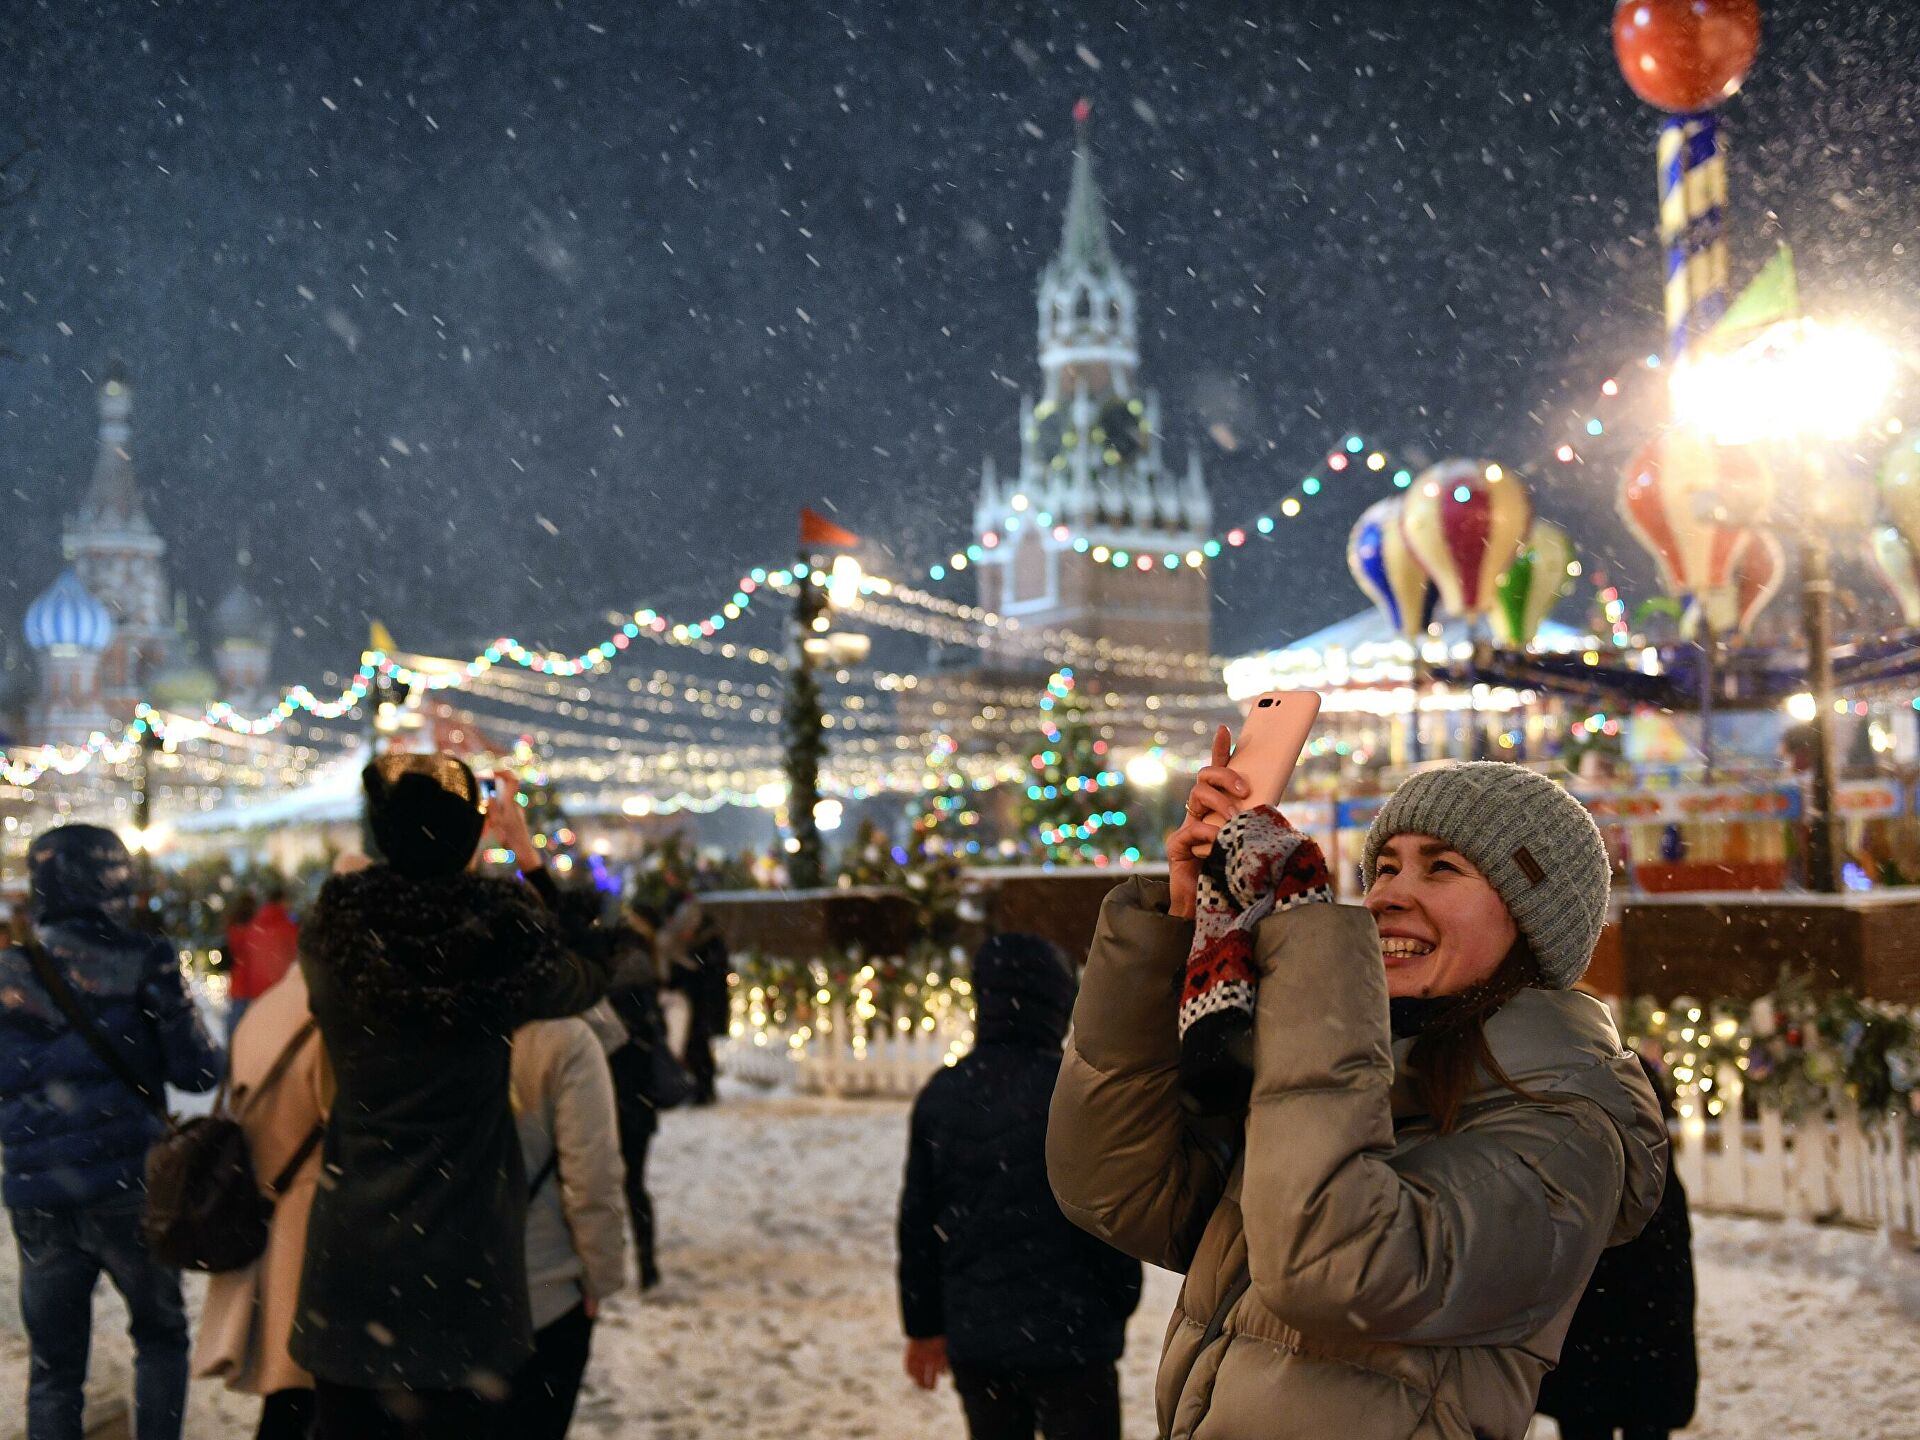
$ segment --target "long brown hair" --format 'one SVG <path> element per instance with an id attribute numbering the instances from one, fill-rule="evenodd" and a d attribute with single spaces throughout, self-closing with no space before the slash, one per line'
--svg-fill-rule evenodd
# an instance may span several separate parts
<path id="1" fill-rule="evenodd" d="M 1484 1022 L 1521 991 L 1537 983 L 1541 976 L 1536 958 L 1524 939 L 1519 939 L 1490 978 L 1461 993 L 1456 1004 L 1435 1019 L 1416 1039 L 1408 1057 L 1408 1068 L 1427 1110 L 1440 1134 L 1450 1134 L 1457 1126 L 1462 1106 L 1480 1072 L 1518 1096 L 1531 1100 L 1543 1100 L 1517 1085 L 1506 1074 L 1487 1043 Z"/>

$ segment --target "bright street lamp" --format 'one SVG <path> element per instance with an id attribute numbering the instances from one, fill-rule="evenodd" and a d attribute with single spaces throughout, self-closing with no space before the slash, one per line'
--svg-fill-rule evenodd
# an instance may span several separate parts
<path id="1" fill-rule="evenodd" d="M 1879 420 L 1895 380 L 1897 360 L 1889 346 L 1863 331 L 1798 318 L 1768 326 L 1758 337 L 1728 352 L 1710 352 L 1677 364 L 1669 380 L 1675 420 L 1704 432 L 1723 445 L 1846 439 Z"/>
<path id="2" fill-rule="evenodd" d="M 1756 338 L 1724 351 L 1709 349 L 1676 365 L 1669 382 L 1674 420 L 1723 445 L 1762 444 L 1776 449 L 1783 465 L 1797 463 L 1805 482 L 1781 490 L 1800 541 L 1803 629 L 1807 652 L 1808 692 L 1789 699 L 1788 713 L 1811 724 L 1815 745 L 1808 801 L 1807 884 L 1813 891 L 1831 893 L 1840 890 L 1838 821 L 1834 803 L 1831 529 L 1858 509 L 1830 484 L 1824 447 L 1877 424 L 1897 377 L 1897 357 L 1885 343 L 1861 331 L 1796 317 L 1767 326 Z M 1763 524 L 1767 516 L 1734 514 L 1733 524 Z"/>

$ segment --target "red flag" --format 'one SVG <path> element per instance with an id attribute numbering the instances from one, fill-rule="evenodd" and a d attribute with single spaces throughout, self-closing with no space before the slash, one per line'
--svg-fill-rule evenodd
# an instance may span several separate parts
<path id="1" fill-rule="evenodd" d="M 837 549 L 843 550 L 855 548 L 862 543 L 860 537 L 820 515 L 810 508 L 802 508 L 800 523 L 800 542 L 802 550 L 811 551 Z"/>

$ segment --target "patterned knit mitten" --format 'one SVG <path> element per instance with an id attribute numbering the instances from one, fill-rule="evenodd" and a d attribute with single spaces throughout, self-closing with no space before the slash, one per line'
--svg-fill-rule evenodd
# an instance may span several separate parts
<path id="1" fill-rule="evenodd" d="M 1235 1113 L 1246 1105 L 1253 1077 L 1253 1030 L 1257 977 L 1253 964 L 1252 935 L 1259 922 L 1274 912 L 1333 898 L 1327 867 L 1318 843 L 1291 827 L 1276 808 L 1263 806 L 1239 814 L 1222 829 L 1198 879 L 1195 932 L 1187 965 L 1179 1015 L 1182 1085 L 1201 1112 L 1216 1114 Z"/>

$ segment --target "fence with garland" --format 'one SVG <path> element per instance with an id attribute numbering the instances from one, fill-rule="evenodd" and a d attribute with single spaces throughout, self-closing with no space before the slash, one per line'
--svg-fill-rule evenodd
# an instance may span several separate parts
<path id="1" fill-rule="evenodd" d="M 1768 1217 L 1871 1226 L 1909 1238 L 1920 1237 L 1920 1012 L 1837 994 L 1818 1000 L 1792 987 L 1749 1006 L 1680 1000 L 1665 1008 L 1639 1001 L 1623 1017 L 1631 1043 L 1661 1060 L 1674 1086 L 1675 1168 L 1696 1207 Z M 721 1051 L 724 1071 L 742 1081 L 835 1097 L 910 1098 L 940 1066 L 954 1064 L 972 1045 L 972 1003 L 968 980 L 939 968 L 944 960 L 925 958 L 798 963 L 748 961 L 736 985 L 731 1032 Z"/>
<path id="2" fill-rule="evenodd" d="M 911 1098 L 941 1066 L 954 1064 L 974 1043 L 970 982 L 941 968 L 954 964 L 954 956 L 925 955 L 907 958 L 802 963 L 750 960 L 736 978 L 729 1033 L 718 1054 L 724 1072 L 741 1080 L 765 1086 L 785 1085 L 812 1095 Z"/>

